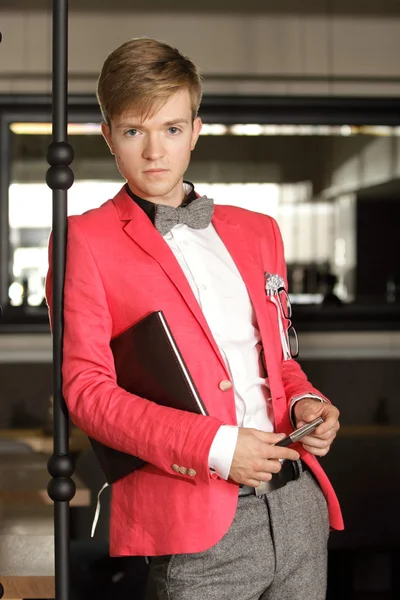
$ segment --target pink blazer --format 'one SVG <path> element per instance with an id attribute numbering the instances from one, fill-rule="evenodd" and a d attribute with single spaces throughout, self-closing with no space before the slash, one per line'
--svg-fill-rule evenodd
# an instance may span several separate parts
<path id="1" fill-rule="evenodd" d="M 225 364 L 198 303 L 170 248 L 145 215 L 123 189 L 99 208 L 69 219 L 65 291 L 65 325 L 63 359 L 63 392 L 73 422 L 89 435 L 112 447 L 143 458 L 147 465 L 113 485 L 111 506 L 110 555 L 155 555 L 200 552 L 216 544 L 229 529 L 235 514 L 238 498 L 238 485 L 209 473 L 208 454 L 214 435 L 222 424 L 237 424 L 233 391 L 220 389 L 220 381 L 230 379 Z M 283 360 L 275 307 L 266 297 L 264 289 L 264 271 L 286 275 L 282 243 L 278 226 L 272 218 L 235 207 L 216 206 L 212 222 L 240 271 L 253 303 L 264 347 L 277 431 L 290 433 L 291 429 L 288 407 L 292 396 L 309 392 L 321 394 L 311 386 L 297 362 Z M 118 387 L 109 343 L 112 338 L 152 311 L 160 309 L 164 312 L 210 416 L 206 417 L 162 407 L 144 398 L 133 395 Z M 318 461 L 299 446 L 302 457 L 314 472 L 327 498 L 332 528 L 344 527 L 336 495 Z M 45 289 L 51 315 L 52 297 L 52 271 L 51 260 Z M 173 465 L 187 467 L 188 473 L 175 472 Z"/>

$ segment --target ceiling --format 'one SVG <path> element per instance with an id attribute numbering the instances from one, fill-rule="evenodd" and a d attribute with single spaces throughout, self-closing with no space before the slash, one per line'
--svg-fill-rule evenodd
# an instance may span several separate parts
<path id="1" fill-rule="evenodd" d="M 299 14 L 317 14 L 370 15 L 400 15 L 400 0 L 259 0 L 207 0 L 151 0 L 113 0 L 110 4 L 110 0 L 69 0 L 69 10 L 80 11 L 112 12 L 118 10 L 137 12 L 191 12 L 246 13 Z M 6 10 L 18 11 L 23 10 L 51 10 L 52 6 L 51 0 L 1 0 L 0 12 Z"/>

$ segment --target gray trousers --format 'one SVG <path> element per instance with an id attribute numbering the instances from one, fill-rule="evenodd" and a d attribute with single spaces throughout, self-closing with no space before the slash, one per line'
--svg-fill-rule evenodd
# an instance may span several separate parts
<path id="1" fill-rule="evenodd" d="M 150 577 L 160 600 L 323 600 L 326 595 L 327 563 L 327 544 L 329 533 L 329 524 L 326 500 L 321 490 L 311 474 L 305 470 L 299 479 L 261 498 L 254 496 L 239 496 L 238 507 L 234 520 L 228 532 L 217 544 L 204 552 L 153 557 L 150 564 Z"/>

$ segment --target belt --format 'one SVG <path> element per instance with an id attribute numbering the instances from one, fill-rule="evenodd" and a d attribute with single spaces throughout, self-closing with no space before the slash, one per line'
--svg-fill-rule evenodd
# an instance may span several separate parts
<path id="1" fill-rule="evenodd" d="M 297 480 L 301 475 L 303 471 L 308 470 L 308 468 L 302 460 L 294 461 L 285 460 L 282 464 L 282 467 L 279 473 L 273 474 L 272 479 L 267 482 L 262 482 L 263 488 L 263 495 L 264 495 L 281 488 L 291 481 Z M 243 496 L 256 495 L 256 488 L 241 484 L 239 486 L 239 496 Z"/>

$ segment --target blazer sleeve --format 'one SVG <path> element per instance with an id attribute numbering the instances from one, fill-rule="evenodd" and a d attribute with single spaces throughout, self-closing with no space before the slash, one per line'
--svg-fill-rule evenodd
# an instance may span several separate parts
<path id="1" fill-rule="evenodd" d="M 282 356 L 282 378 L 287 401 L 290 407 L 293 399 L 299 396 L 306 396 L 311 393 L 318 396 L 327 402 L 330 402 L 324 395 L 311 385 L 306 375 L 297 361 L 293 359 L 284 360 Z M 286 260 L 285 262 L 284 249 L 282 237 L 278 225 L 274 219 L 272 219 L 273 229 L 275 241 L 275 250 L 277 262 L 277 273 L 284 278 L 286 289 L 288 289 Z"/>
<path id="2" fill-rule="evenodd" d="M 197 474 L 192 480 L 209 480 L 208 453 L 215 435 L 222 423 L 219 419 L 164 407 L 128 392 L 117 385 L 113 357 L 110 345 L 112 334 L 112 318 L 107 302 L 106 294 L 99 270 L 84 233 L 75 219 L 70 217 L 68 225 L 68 238 L 64 293 L 64 328 L 62 373 L 63 377 L 63 393 L 72 421 L 88 435 L 108 446 L 139 457 L 171 475 L 183 477 L 172 469 L 172 465 L 183 465 L 194 469 Z M 46 281 L 46 298 L 52 323 L 52 237 L 49 239 L 49 269 Z"/>

